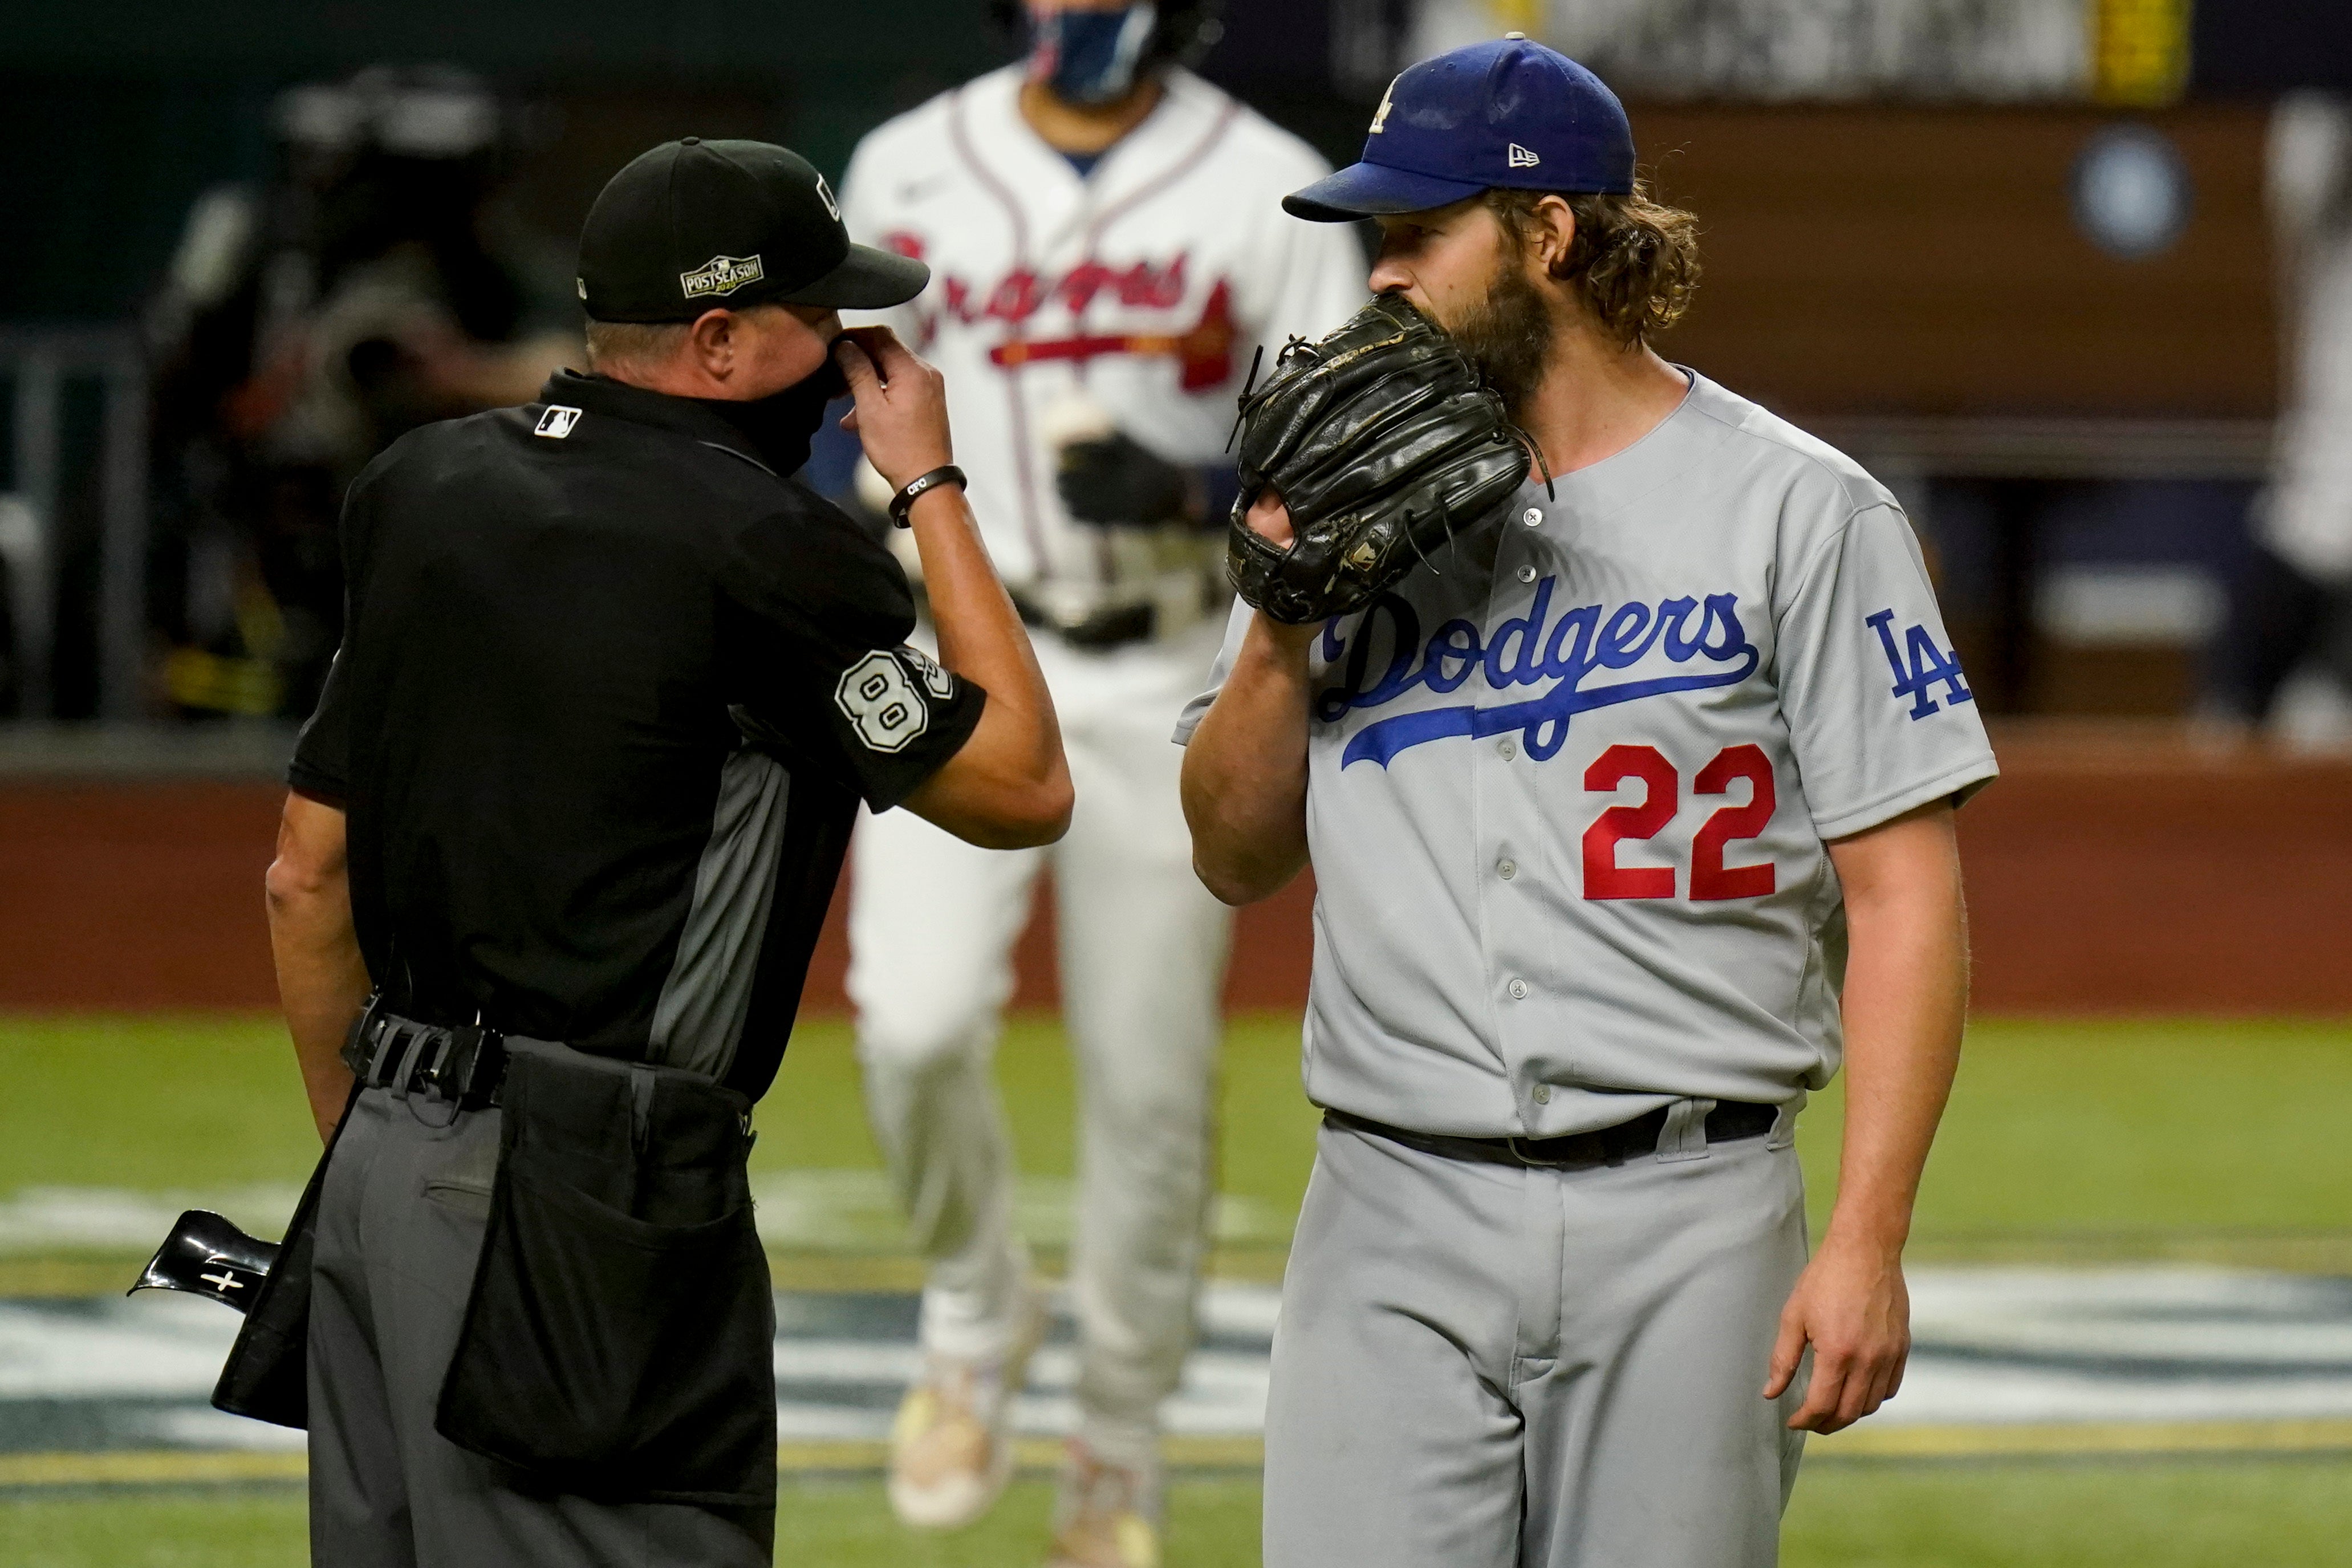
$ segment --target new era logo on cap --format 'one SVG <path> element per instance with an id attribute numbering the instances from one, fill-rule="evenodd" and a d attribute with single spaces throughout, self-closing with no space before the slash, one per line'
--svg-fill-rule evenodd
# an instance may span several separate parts
<path id="1" fill-rule="evenodd" d="M 582 416 L 582 410 L 577 407 L 551 405 L 545 408 L 533 431 L 536 436 L 555 439 L 566 439 Z"/>
<path id="2" fill-rule="evenodd" d="M 1535 153 L 1513 142 L 1507 147 L 1507 166 L 1515 168 L 1538 166 L 1541 161 Z"/>

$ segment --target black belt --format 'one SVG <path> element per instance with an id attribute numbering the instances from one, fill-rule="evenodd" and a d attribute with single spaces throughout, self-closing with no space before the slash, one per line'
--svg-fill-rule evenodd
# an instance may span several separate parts
<path id="1" fill-rule="evenodd" d="M 1157 630 L 1157 615 L 1154 604 L 1145 603 L 1101 609 L 1073 624 L 1053 616 L 1022 595 L 1014 593 L 1010 595 L 1024 624 L 1051 630 L 1076 647 L 1100 650 L 1153 639 Z"/>
<path id="2" fill-rule="evenodd" d="M 1397 1128 L 1335 1110 L 1326 1110 L 1326 1119 L 1339 1125 L 1447 1158 L 1513 1165 L 1577 1168 L 1620 1164 L 1629 1158 L 1655 1152 L 1667 1119 L 1668 1108 L 1661 1107 L 1631 1121 L 1598 1130 L 1549 1138 L 1486 1137 L 1429 1133 Z M 1708 1143 L 1734 1142 L 1765 1134 L 1775 1125 L 1780 1108 L 1777 1105 L 1719 1101 L 1705 1118 Z"/>
<path id="3" fill-rule="evenodd" d="M 468 1110 L 495 1105 L 508 1059 L 502 1038 L 496 1031 L 476 1026 L 445 1026 L 427 1025 L 386 1012 L 373 1000 L 354 1025 L 342 1050 L 342 1059 L 364 1088 L 386 1089 L 405 1094 L 421 1094 Z"/>

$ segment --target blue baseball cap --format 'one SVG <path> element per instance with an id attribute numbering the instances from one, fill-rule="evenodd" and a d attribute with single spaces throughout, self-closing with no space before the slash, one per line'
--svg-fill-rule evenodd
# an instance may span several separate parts
<path id="1" fill-rule="evenodd" d="M 1554 50 L 1514 32 L 1500 39 L 1466 46 L 1414 64 L 1393 79 L 1371 122 L 1360 161 L 1283 198 L 1285 211 L 1308 221 L 1333 222 L 1440 207 L 1498 186 L 1552 192 L 1631 194 L 1635 153 L 1630 123 L 1617 97 L 1591 70 Z"/>

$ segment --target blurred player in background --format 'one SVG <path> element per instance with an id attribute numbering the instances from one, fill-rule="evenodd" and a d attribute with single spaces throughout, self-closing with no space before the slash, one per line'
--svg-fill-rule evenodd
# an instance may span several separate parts
<path id="1" fill-rule="evenodd" d="M 2329 95 L 2304 92 L 2283 100 L 2273 113 L 2268 153 L 2269 198 L 2282 268 L 2280 295 L 2286 360 L 2285 391 L 2271 484 L 2254 510 L 2255 551 L 2233 594 L 2230 621 L 2217 658 L 2216 696 L 2227 717 L 2252 726 L 2273 716 L 2292 677 L 2332 686 L 2336 708 L 2352 711 L 2352 105 Z M 2282 714 L 2290 731 L 2306 727 Z"/>
<path id="2" fill-rule="evenodd" d="M 267 186 L 217 186 L 194 204 L 167 282 L 149 314 L 156 372 L 155 430 L 184 546 L 172 564 L 184 577 L 163 628 L 179 647 L 165 667 L 169 699 L 187 711 L 310 714 L 341 632 L 341 579 L 334 531 L 344 489 L 363 466 L 401 434 L 427 422 L 530 401 L 551 371 L 579 357 L 579 323 L 561 252 L 546 267 L 496 205 L 513 116 L 478 79 L 455 69 L 377 68 L 341 83 L 295 88 L 277 106 L 283 166 Z"/>
<path id="3" fill-rule="evenodd" d="M 1079 1209 L 1069 1269 L 1080 1332 L 1079 1426 L 1062 1479 L 1054 1562 L 1139 1568 L 1157 1560 L 1160 1490 L 1156 1415 L 1189 1350 L 1211 1200 L 1212 1089 L 1228 917 L 1192 875 L 1170 727 L 1211 666 L 1227 603 L 1216 475 L 1255 346 L 1331 329 L 1363 299 L 1361 252 L 1351 236 L 1284 216 L 1278 196 L 1328 169 L 1315 152 L 1186 70 L 1219 32 L 1215 4 L 1032 3 L 1020 14 L 1027 57 L 888 121 L 860 143 L 844 183 L 851 234 L 928 262 L 934 280 L 923 296 L 885 318 L 947 374 L 972 504 L 996 563 L 1032 627 L 1062 721 L 1078 801 L 1070 835 L 1053 852 L 1068 1028 L 1080 1065 Z M 1043 852 L 987 853 L 921 824 L 873 816 L 861 822 L 854 858 L 851 974 L 870 1117 L 929 1269 L 920 1323 L 927 1364 L 895 1427 L 889 1496 L 908 1523 L 945 1528 L 970 1522 L 992 1506 L 1010 1475 L 1009 1410 L 1045 1316 L 1013 1218 L 1013 1164 L 989 1064 Z"/>

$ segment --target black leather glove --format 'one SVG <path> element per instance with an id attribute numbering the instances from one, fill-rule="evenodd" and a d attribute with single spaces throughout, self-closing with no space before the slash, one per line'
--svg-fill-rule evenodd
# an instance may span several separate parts
<path id="1" fill-rule="evenodd" d="M 1302 626 L 1348 613 L 1364 605 L 1458 534 L 1494 519 L 1527 477 L 1531 455 L 1502 404 L 1456 343 L 1400 296 L 1383 294 L 1318 344 L 1295 341 L 1280 354 L 1272 376 L 1242 397 L 1238 495 L 1229 516 L 1228 574 L 1241 597 L 1280 622 Z M 1280 549 L 1250 529 L 1244 519 L 1252 502 L 1268 487 L 1282 497 L 1295 534 L 1292 545 Z"/>
<path id="2" fill-rule="evenodd" d="M 1055 484 L 1064 506 L 1074 520 L 1099 526 L 1119 524 L 1152 526 L 1186 522 L 1194 517 L 1195 508 L 1186 470 L 1158 457 L 1121 431 L 1098 438 L 1070 443 L 1061 449 Z"/>

